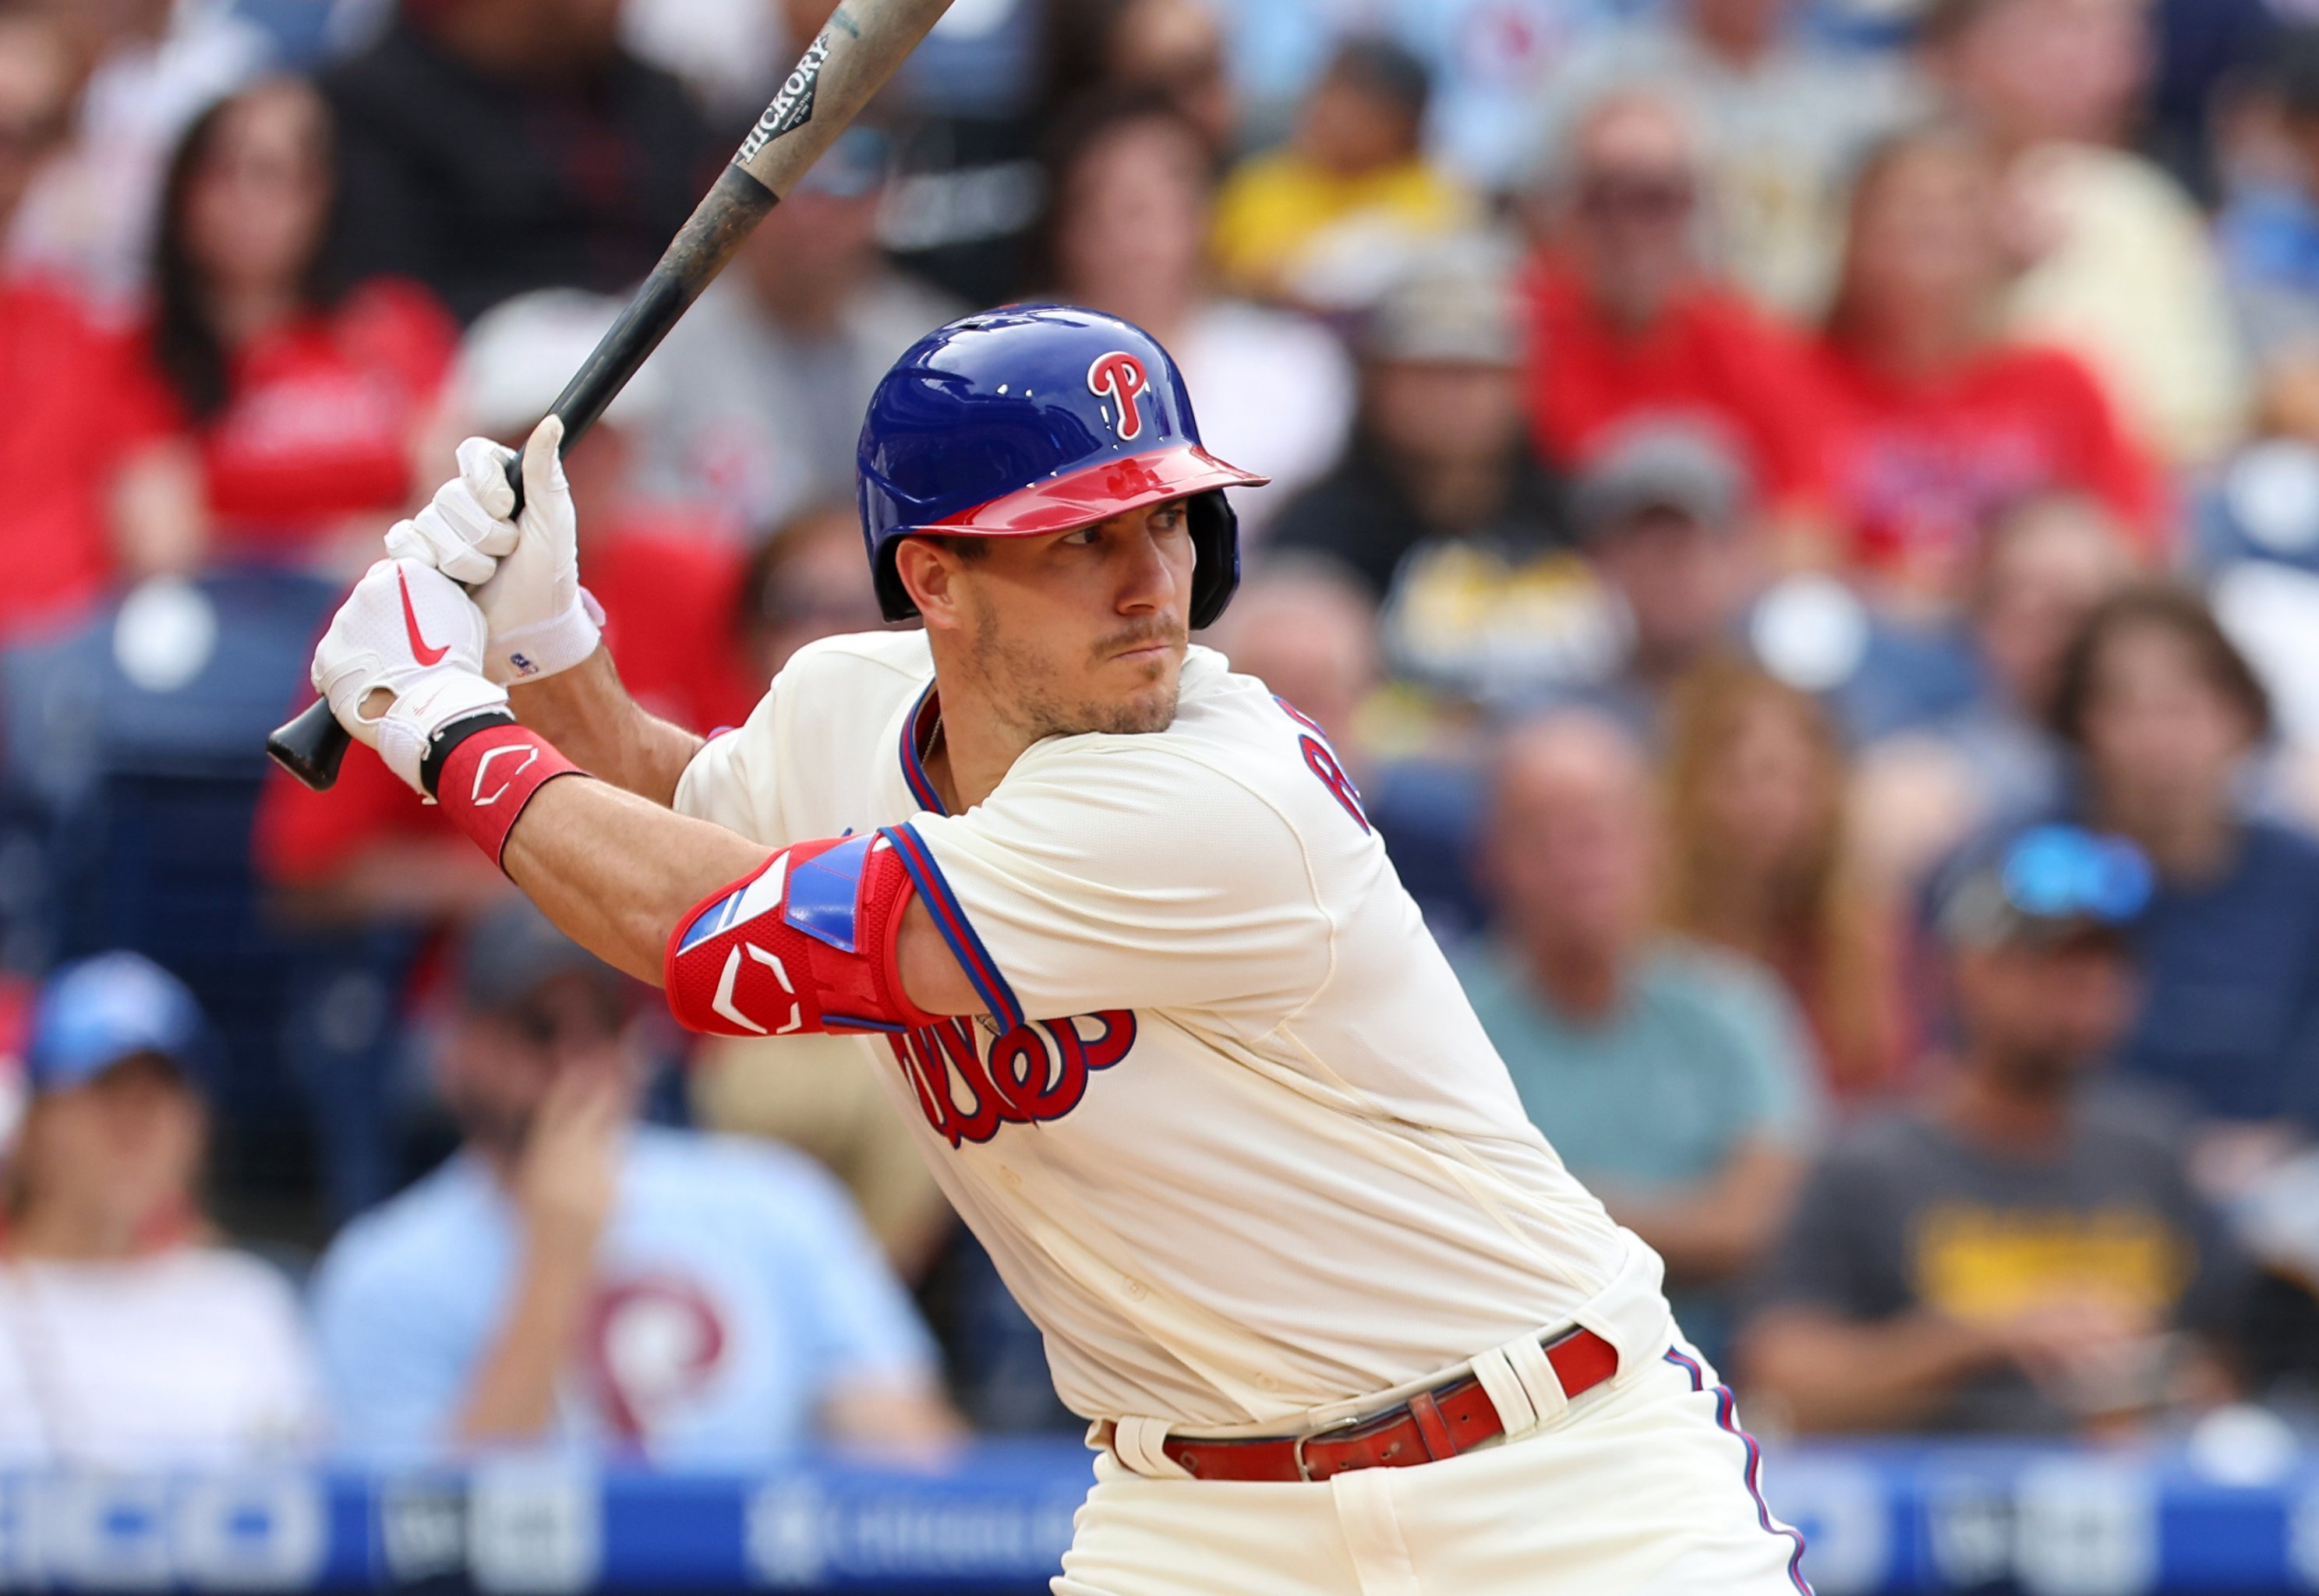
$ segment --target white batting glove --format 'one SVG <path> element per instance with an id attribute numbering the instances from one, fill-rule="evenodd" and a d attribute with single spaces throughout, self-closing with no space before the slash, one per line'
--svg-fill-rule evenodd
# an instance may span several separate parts
<path id="1" fill-rule="evenodd" d="M 468 438 L 457 450 L 461 476 L 445 484 L 420 515 L 391 529 L 385 544 L 390 556 L 419 560 L 470 586 L 490 627 L 483 668 L 490 679 L 503 684 L 542 678 L 577 665 L 593 653 L 600 641 L 601 609 L 579 583 L 575 510 L 560 461 L 561 419 L 551 415 L 536 428 L 523 453 L 524 507 L 514 519 L 514 497 L 504 474 L 512 452 L 485 438 Z"/>
<path id="2" fill-rule="evenodd" d="M 513 454 L 484 437 L 469 437 L 458 446 L 456 456 L 460 474 L 443 484 L 416 517 L 396 523 L 385 536 L 387 557 L 415 559 L 472 588 L 488 582 L 501 557 L 513 551 L 519 538 L 518 524 L 505 518 L 513 500 L 504 478 L 504 464 Z"/>
<path id="3" fill-rule="evenodd" d="M 481 674 L 486 631 L 483 617 L 462 589 L 441 573 L 413 560 L 387 560 L 373 564 L 338 611 L 318 646 L 310 673 L 312 685 L 329 702 L 335 717 L 355 739 L 374 748 L 391 771 L 422 794 L 421 763 L 431 738 L 458 720 L 508 706 L 507 691 Z M 383 690 L 393 700 L 374 718 L 364 712 L 374 693 Z"/>

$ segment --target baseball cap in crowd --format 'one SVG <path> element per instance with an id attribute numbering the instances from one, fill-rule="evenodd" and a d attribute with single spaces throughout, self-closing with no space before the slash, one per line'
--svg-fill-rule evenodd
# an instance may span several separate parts
<path id="1" fill-rule="evenodd" d="M 625 997 L 627 978 L 557 930 L 528 899 L 515 898 L 485 915 L 468 929 L 460 948 L 456 974 L 461 1002 L 472 1012 L 501 1014 L 519 1010 L 550 981 L 561 976 L 577 975 L 601 985 L 608 993 Z"/>
<path id="2" fill-rule="evenodd" d="M 195 1090 L 205 1087 L 212 1073 L 216 1040 L 196 1000 L 185 986 L 147 958 L 128 951 L 94 956 L 62 969 L 47 982 L 35 1000 L 25 1046 L 25 1074 L 33 1096 L 83 1087 L 129 1058 L 153 1054 L 169 1059 Z"/>
<path id="3" fill-rule="evenodd" d="M 1747 511 L 1754 491 L 1748 468 L 1716 429 L 1701 423 L 1674 418 L 1647 418 L 1621 428 L 1593 451 L 1581 465 L 1571 486 L 1571 511 L 1579 537 L 1591 542 L 1629 524 L 1649 511 L 1673 512 L 1708 527 L 1727 526 Z"/>
<path id="4" fill-rule="evenodd" d="M 1371 361 L 1517 367 L 1522 364 L 1523 350 L 1508 266 L 1486 239 L 1430 251 L 1388 287 L 1369 310 L 1359 341 L 1360 355 Z"/>
<path id="5" fill-rule="evenodd" d="M 620 313 L 619 300 L 576 289 L 551 288 L 515 295 L 487 311 L 467 330 L 456 364 L 451 387 L 467 426 L 501 440 L 519 441 L 541 419 Z M 648 425 L 664 408 L 667 385 L 658 368 L 648 361 L 612 401 L 602 419 L 616 427 Z"/>
<path id="6" fill-rule="evenodd" d="M 1939 899 L 1935 922 L 1943 940 L 1953 946 L 2052 948 L 2086 940 L 2117 941 L 2147 907 L 2155 888 L 2154 871 L 2143 853 L 2130 840 L 2058 823 L 2025 830 L 1959 870 Z"/>

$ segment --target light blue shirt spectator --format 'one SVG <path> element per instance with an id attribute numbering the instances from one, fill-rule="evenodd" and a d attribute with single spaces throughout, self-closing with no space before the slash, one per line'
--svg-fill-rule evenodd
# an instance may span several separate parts
<path id="1" fill-rule="evenodd" d="M 937 1379 L 931 1339 L 839 1185 L 803 1155 L 781 1147 L 638 1125 L 630 1133 L 575 1354 L 559 1382 L 558 1414 L 546 1445 L 601 1455 L 640 1454 L 664 1466 L 757 1465 L 808 1445 L 822 1401 L 847 1385 L 933 1385 Z M 340 1450 L 365 1462 L 408 1460 L 449 1451 L 460 1409 L 508 1307 L 520 1233 L 512 1203 L 479 1159 L 464 1152 L 419 1185 L 348 1227 L 322 1260 L 313 1294 L 324 1372 Z"/>
<path id="2" fill-rule="evenodd" d="M 1526 1111 L 1574 1172 L 1591 1185 L 1640 1194 L 1710 1178 L 1741 1143 L 1755 1140 L 1802 1151 L 1821 1122 L 1823 1105 L 1809 1067 L 1813 1049 L 1796 1006 L 1770 974 L 1735 958 L 1673 939 L 1655 943 L 1635 960 L 1618 1011 L 1599 1025 L 1573 1022 L 1542 1001 L 1513 951 L 1494 942 L 1479 946 L 1459 969 L 1468 996 L 1510 1071 Z"/>

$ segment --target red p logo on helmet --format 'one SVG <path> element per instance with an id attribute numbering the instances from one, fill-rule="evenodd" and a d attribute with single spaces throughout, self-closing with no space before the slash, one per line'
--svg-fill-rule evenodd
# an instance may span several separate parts
<path id="1" fill-rule="evenodd" d="M 1144 365 L 1135 356 L 1124 351 L 1111 351 L 1097 357 L 1089 367 L 1087 382 L 1090 392 L 1100 398 L 1112 398 L 1115 408 L 1114 431 L 1121 441 L 1132 440 L 1142 429 L 1138 397 L 1149 387 Z"/>

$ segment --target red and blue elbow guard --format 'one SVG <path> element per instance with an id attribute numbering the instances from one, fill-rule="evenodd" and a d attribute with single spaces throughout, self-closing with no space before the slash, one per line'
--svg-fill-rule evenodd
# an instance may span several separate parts
<path id="1" fill-rule="evenodd" d="M 670 940 L 664 965 L 667 999 L 675 1018 L 690 1030 L 726 1035 L 779 1035 L 822 1032 L 900 1032 L 943 1019 L 912 1005 L 902 988 L 897 956 L 903 912 L 916 888 L 891 843 L 877 833 L 797 843 L 774 854 L 760 870 L 705 899 L 680 921 Z"/>

